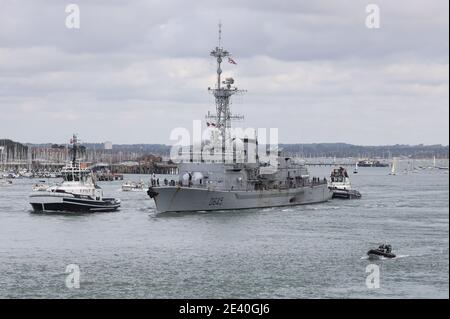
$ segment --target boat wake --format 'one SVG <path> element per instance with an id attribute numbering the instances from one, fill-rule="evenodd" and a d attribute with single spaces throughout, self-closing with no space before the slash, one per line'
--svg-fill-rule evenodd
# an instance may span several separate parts
<path id="1" fill-rule="evenodd" d="M 396 257 L 390 258 L 385 257 L 381 256 L 375 259 L 368 256 L 364 256 L 359 259 L 364 260 L 394 260 L 403 258 L 410 257 L 410 255 L 397 255 Z"/>

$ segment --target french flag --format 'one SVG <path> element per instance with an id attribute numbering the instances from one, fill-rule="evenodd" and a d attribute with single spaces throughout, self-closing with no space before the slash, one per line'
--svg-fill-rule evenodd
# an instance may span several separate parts
<path id="1" fill-rule="evenodd" d="M 237 63 L 230 57 L 228 57 L 228 62 L 232 64 L 237 65 Z"/>

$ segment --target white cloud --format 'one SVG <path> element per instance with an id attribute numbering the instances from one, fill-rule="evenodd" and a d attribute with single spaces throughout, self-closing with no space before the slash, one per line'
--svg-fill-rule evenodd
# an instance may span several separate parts
<path id="1" fill-rule="evenodd" d="M 247 96 L 236 98 L 233 108 L 247 116 L 247 125 L 255 127 L 278 126 L 282 142 L 328 142 L 339 141 L 364 144 L 411 143 L 448 143 L 448 69 L 448 2 L 419 0 L 400 2 L 380 1 L 382 29 L 370 30 L 364 26 L 365 13 L 364 4 L 359 1 L 332 2 L 318 1 L 301 2 L 245 1 L 216 2 L 198 1 L 191 3 L 184 1 L 77 1 L 81 9 L 81 30 L 67 30 L 64 25 L 65 12 L 63 3 L 49 0 L 26 2 L 3 0 L 0 15 L 0 135 L 23 141 L 63 141 L 75 128 L 85 139 L 121 142 L 168 142 L 170 129 L 180 126 L 190 127 L 192 119 L 202 119 L 206 111 L 215 107 L 205 88 L 214 85 L 215 62 L 207 55 L 217 42 L 217 21 L 223 20 L 223 43 L 233 54 L 239 65 L 224 65 L 225 76 L 234 76 L 238 86 L 248 90 Z"/>

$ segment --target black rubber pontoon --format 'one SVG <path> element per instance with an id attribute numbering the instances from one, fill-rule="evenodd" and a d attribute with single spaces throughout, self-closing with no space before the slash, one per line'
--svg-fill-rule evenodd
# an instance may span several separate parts
<path id="1" fill-rule="evenodd" d="M 370 258 L 378 258 L 382 257 L 389 258 L 394 258 L 397 256 L 396 255 L 392 253 L 392 249 L 391 245 L 383 245 L 385 244 L 381 245 L 376 249 L 373 249 L 368 251 L 367 254 L 369 257 Z"/>

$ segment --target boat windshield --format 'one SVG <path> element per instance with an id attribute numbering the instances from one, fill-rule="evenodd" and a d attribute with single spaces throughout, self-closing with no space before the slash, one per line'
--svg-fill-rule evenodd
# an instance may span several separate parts
<path id="1" fill-rule="evenodd" d="M 331 174 L 331 181 L 334 182 L 345 182 L 345 179 L 348 178 L 348 174 L 346 170 L 342 167 L 338 168 L 340 169 L 334 169 Z"/>
<path id="2" fill-rule="evenodd" d="M 62 173 L 64 181 L 71 182 L 86 182 L 90 180 L 90 176 L 89 171 L 82 171 L 75 170 L 71 171 L 66 171 Z"/>

